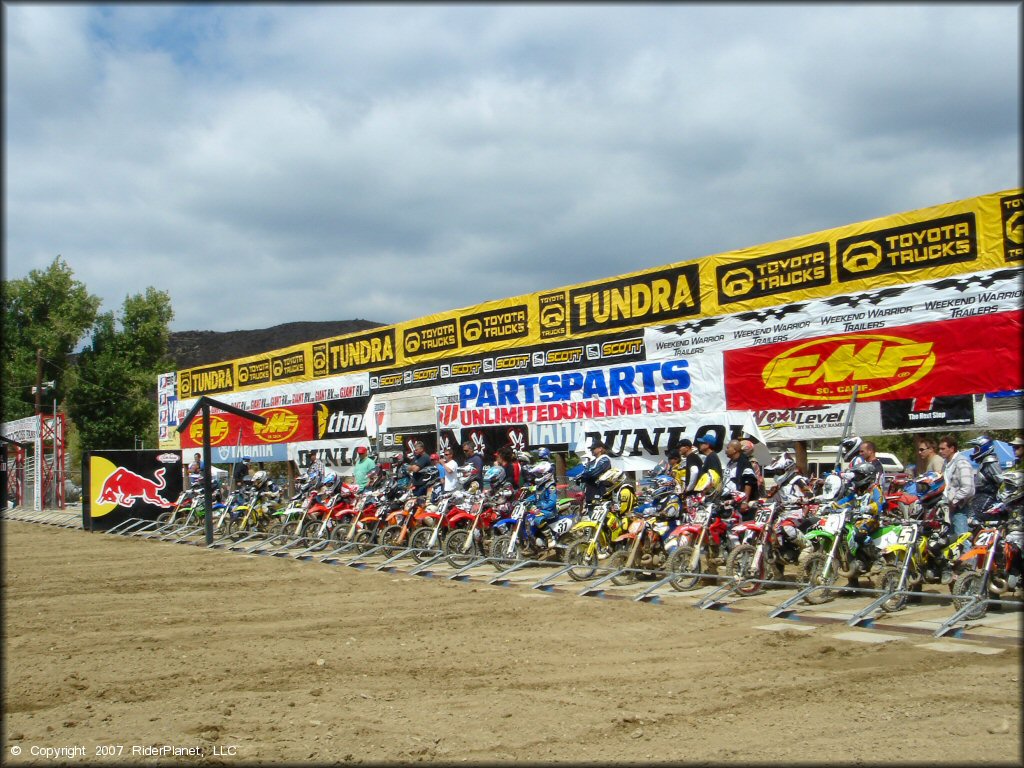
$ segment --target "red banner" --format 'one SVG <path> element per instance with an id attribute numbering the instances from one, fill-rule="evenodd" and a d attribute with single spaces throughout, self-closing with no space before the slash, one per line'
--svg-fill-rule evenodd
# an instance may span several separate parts
<path id="1" fill-rule="evenodd" d="M 268 422 L 263 425 L 229 413 L 210 413 L 210 446 L 250 445 L 302 442 L 315 440 L 313 424 L 313 403 L 252 411 L 257 415 L 264 416 Z M 181 435 L 181 448 L 202 447 L 202 418 L 196 417 Z"/>
<path id="2" fill-rule="evenodd" d="M 781 408 L 850 401 L 854 386 L 858 386 L 858 400 L 887 400 L 957 395 L 1020 389 L 1024 386 L 1021 370 L 1022 312 L 1016 311 L 885 329 L 876 333 L 868 332 L 846 333 L 724 352 L 727 407 L 731 410 Z"/>

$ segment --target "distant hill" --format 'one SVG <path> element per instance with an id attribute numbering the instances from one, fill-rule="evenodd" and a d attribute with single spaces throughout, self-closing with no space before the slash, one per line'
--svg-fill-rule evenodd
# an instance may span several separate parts
<path id="1" fill-rule="evenodd" d="M 379 327 L 384 324 L 360 319 L 353 320 L 312 322 L 297 322 L 287 323 L 264 329 L 221 332 L 195 330 L 191 331 L 171 332 L 169 341 L 169 354 L 174 361 L 176 369 L 184 369 L 262 353 L 296 344 L 347 334 Z"/>

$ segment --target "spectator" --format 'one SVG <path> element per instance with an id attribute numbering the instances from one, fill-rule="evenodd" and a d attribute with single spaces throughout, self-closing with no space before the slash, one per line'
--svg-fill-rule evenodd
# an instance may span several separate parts
<path id="1" fill-rule="evenodd" d="M 309 455 L 310 459 L 305 474 L 308 483 L 311 488 L 315 488 L 320 485 L 325 475 L 326 470 L 324 465 L 316 451 L 311 451 Z"/>
<path id="2" fill-rule="evenodd" d="M 426 494 L 430 480 L 423 471 L 427 467 L 431 466 L 430 456 L 425 453 L 425 444 L 421 441 L 414 442 L 414 451 L 412 461 L 407 465 L 407 470 L 411 473 L 413 485 L 413 493 L 417 496 L 423 496 Z"/>
<path id="3" fill-rule="evenodd" d="M 756 486 L 756 496 L 753 498 L 763 498 L 765 493 L 764 481 L 762 468 L 760 464 L 754 456 L 755 443 L 749 439 L 743 439 L 741 442 L 741 449 L 743 454 L 748 460 L 752 468 L 757 481 Z"/>
<path id="4" fill-rule="evenodd" d="M 439 457 L 436 453 L 431 456 L 436 460 L 440 477 L 443 482 L 442 491 L 449 492 L 461 489 L 461 483 L 458 471 L 458 465 L 454 458 L 454 453 L 453 449 L 449 448 L 443 452 L 443 456 Z"/>
<path id="5" fill-rule="evenodd" d="M 484 464 L 483 456 L 474 450 L 472 442 L 467 440 L 462 446 L 465 457 L 465 463 L 473 466 L 473 471 L 467 479 L 467 484 L 471 484 L 476 481 L 482 487 L 483 472 Z"/>
<path id="6" fill-rule="evenodd" d="M 720 490 L 723 472 L 720 458 L 716 449 L 717 444 L 714 435 L 709 432 L 696 439 L 697 449 L 703 457 L 702 467 L 695 484 L 695 489 L 707 493 L 711 493 Z"/>
<path id="7" fill-rule="evenodd" d="M 938 451 L 944 460 L 943 473 L 946 485 L 945 495 L 949 503 L 954 536 L 957 537 L 968 531 L 967 518 L 967 510 L 975 492 L 974 483 L 974 471 L 969 461 L 958 453 L 958 441 L 951 433 L 940 438 Z"/>
<path id="8" fill-rule="evenodd" d="M 693 443 L 687 438 L 682 438 L 678 444 L 678 448 L 683 461 L 684 468 L 683 473 L 685 480 L 683 484 L 683 491 L 684 495 L 691 493 L 696 484 L 697 478 L 701 472 L 703 465 L 700 455 L 694 447 Z"/>
<path id="9" fill-rule="evenodd" d="M 918 458 L 915 467 L 918 475 L 923 474 L 930 471 L 938 474 L 942 474 L 943 462 L 942 456 L 938 456 L 936 443 L 934 439 L 925 437 L 918 440 L 917 450 Z"/>
<path id="10" fill-rule="evenodd" d="M 877 471 L 877 481 L 883 493 L 886 491 L 888 484 L 888 479 L 884 472 L 884 468 L 881 461 L 877 456 L 877 450 L 875 444 L 871 441 L 864 440 L 861 444 L 858 451 L 859 455 L 865 462 L 870 463 L 876 467 Z"/>
<path id="11" fill-rule="evenodd" d="M 517 489 L 523 486 L 527 481 L 526 475 L 521 464 L 516 457 L 515 453 L 511 447 L 507 445 L 499 449 L 496 455 L 497 463 L 504 469 L 507 478 L 513 488 Z"/>
<path id="12" fill-rule="evenodd" d="M 202 476 L 203 464 L 200 453 L 196 452 L 192 461 L 187 468 L 187 480 L 193 485 L 199 482 Z"/>
<path id="13" fill-rule="evenodd" d="M 588 507 L 593 500 L 602 497 L 607 489 L 605 483 L 599 481 L 600 477 L 611 468 L 611 461 L 607 455 L 607 446 L 597 439 L 591 447 L 592 458 L 586 462 L 584 471 L 577 477 L 577 481 L 584 485 L 585 493 L 585 503 Z"/>
<path id="14" fill-rule="evenodd" d="M 746 499 L 751 500 L 757 498 L 757 478 L 747 456 L 743 453 L 741 441 L 733 439 L 726 446 L 727 464 L 725 470 L 725 483 L 728 491 L 746 493 Z"/>
<path id="15" fill-rule="evenodd" d="M 1010 443 L 1013 447 L 1015 459 L 1013 467 L 1014 470 L 1024 470 L 1024 437 L 1017 436 Z"/>
<path id="16" fill-rule="evenodd" d="M 353 467 L 353 476 L 354 482 L 360 491 L 364 491 L 369 483 L 370 473 L 377 469 L 377 463 L 368 455 L 368 450 L 366 446 L 358 446 L 355 451 L 357 460 Z"/>
<path id="17" fill-rule="evenodd" d="M 233 479 L 235 487 L 241 485 L 249 474 L 250 468 L 251 458 L 247 456 L 244 456 L 240 463 L 236 464 L 234 470 Z"/>

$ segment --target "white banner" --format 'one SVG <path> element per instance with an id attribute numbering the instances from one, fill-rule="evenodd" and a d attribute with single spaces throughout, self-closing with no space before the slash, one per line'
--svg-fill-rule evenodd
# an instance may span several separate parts
<path id="1" fill-rule="evenodd" d="M 849 411 L 849 404 L 837 404 L 791 409 L 768 409 L 753 412 L 753 416 L 764 437 L 766 442 L 776 442 L 841 437 Z M 863 407 L 862 403 L 855 409 L 855 413 Z"/>
<path id="2" fill-rule="evenodd" d="M 730 438 L 747 436 L 756 443 L 764 443 L 764 438 L 751 413 L 740 411 L 726 411 L 718 413 L 692 414 L 677 414 L 666 417 L 635 417 L 582 421 L 574 451 L 579 454 L 587 453 L 595 439 L 607 444 L 614 466 L 629 470 L 629 459 L 638 457 L 658 461 L 662 459 L 666 451 L 684 437 L 692 440 L 705 434 L 713 434 L 720 454 Z"/>
<path id="3" fill-rule="evenodd" d="M 355 449 L 360 446 L 369 448 L 368 438 L 346 438 L 308 442 L 291 443 L 287 445 L 288 460 L 295 461 L 300 470 L 305 470 L 310 464 L 314 454 L 321 460 L 328 471 L 334 469 L 349 470 L 355 462 Z"/>
<path id="4" fill-rule="evenodd" d="M 366 431 L 368 437 L 374 439 L 386 432 L 390 429 L 390 402 L 382 398 L 377 395 L 373 395 L 370 399 L 365 413 L 364 424 Z"/>
<path id="5" fill-rule="evenodd" d="M 523 424 L 548 424 L 616 417 L 664 416 L 690 412 L 719 412 L 724 410 L 724 397 L 722 360 L 720 355 L 709 355 L 699 358 L 634 363 L 539 375 L 530 375 L 439 386 L 432 390 L 436 399 L 438 428 L 454 428 Z"/>
<path id="6" fill-rule="evenodd" d="M 868 331 L 1018 310 L 1024 293 L 1021 283 L 1022 270 L 1019 266 L 1002 269 L 896 286 L 822 299 L 802 301 L 764 309 L 645 328 L 644 337 L 647 360 L 686 359 L 743 347 L 814 338 L 830 334 Z"/>

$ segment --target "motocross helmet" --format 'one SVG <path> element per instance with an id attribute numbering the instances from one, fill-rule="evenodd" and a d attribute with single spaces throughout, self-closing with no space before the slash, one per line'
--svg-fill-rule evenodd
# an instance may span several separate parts
<path id="1" fill-rule="evenodd" d="M 251 480 L 254 487 L 258 489 L 262 488 L 267 483 L 268 477 L 268 472 L 261 470 L 253 474 Z"/>
<path id="2" fill-rule="evenodd" d="M 435 466 L 427 466 L 417 472 L 416 477 L 420 480 L 420 484 L 427 484 L 438 481 L 440 474 L 438 468 Z"/>
<path id="3" fill-rule="evenodd" d="M 851 471 L 852 477 L 852 485 L 855 493 L 863 493 L 869 489 L 877 480 L 878 474 L 878 470 L 876 466 L 868 461 L 855 466 Z"/>
<path id="4" fill-rule="evenodd" d="M 322 480 L 321 485 L 334 485 L 337 481 L 338 478 L 335 472 L 329 472 L 324 475 Z"/>
<path id="5" fill-rule="evenodd" d="M 554 479 L 553 466 L 551 462 L 543 461 L 529 468 L 529 471 L 535 485 L 537 486 L 538 490 L 543 489 L 550 485 Z"/>
<path id="6" fill-rule="evenodd" d="M 767 477 L 771 477 L 783 474 L 796 466 L 794 459 L 786 452 L 783 452 L 776 458 L 762 469 L 762 474 Z"/>
<path id="7" fill-rule="evenodd" d="M 551 453 L 549 449 L 545 447 L 541 447 L 536 452 L 538 460 L 543 461 L 550 461 L 551 457 Z"/>
<path id="8" fill-rule="evenodd" d="M 994 453 L 995 449 L 995 444 L 993 440 L 987 436 L 981 435 L 969 441 L 968 444 L 975 447 L 969 457 L 976 463 L 980 463 L 982 459 Z"/>
<path id="9" fill-rule="evenodd" d="M 700 476 L 694 487 L 693 491 L 706 494 L 710 494 L 720 489 L 721 479 L 720 475 L 716 470 L 712 469 Z"/>
<path id="10" fill-rule="evenodd" d="M 484 480 L 490 488 L 495 488 L 501 485 L 506 480 L 506 474 L 503 468 L 494 464 L 484 471 Z"/>
<path id="11" fill-rule="evenodd" d="M 1018 470 L 1006 471 L 1002 476 L 1002 482 L 997 493 L 997 500 L 1004 504 L 1009 504 L 1020 501 L 1024 496 L 1024 472 Z"/>
<path id="12" fill-rule="evenodd" d="M 598 477 L 598 482 L 604 483 L 613 488 L 617 487 L 623 483 L 625 479 L 624 473 L 620 470 L 613 467 L 607 470 Z"/>
<path id="13" fill-rule="evenodd" d="M 863 441 L 859 436 L 853 436 L 842 441 L 839 446 L 841 452 L 842 460 L 848 462 L 852 460 L 859 455 L 859 450 Z"/>
<path id="14" fill-rule="evenodd" d="M 943 475 L 933 471 L 925 473 L 914 480 L 919 501 L 923 507 L 928 507 L 933 505 L 943 496 L 946 486 L 945 479 Z"/>

